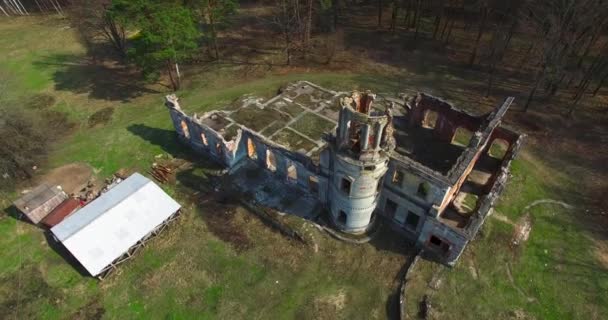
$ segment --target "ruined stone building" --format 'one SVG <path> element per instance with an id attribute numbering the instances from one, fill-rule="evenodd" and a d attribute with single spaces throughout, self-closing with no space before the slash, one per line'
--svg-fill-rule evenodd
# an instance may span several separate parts
<path id="1" fill-rule="evenodd" d="M 212 111 L 199 116 L 188 116 L 181 109 L 176 96 L 168 96 L 166 103 L 179 138 L 197 151 L 234 170 L 244 163 L 252 163 L 273 173 L 276 178 L 313 196 L 327 209 L 323 218 L 344 233 L 366 233 L 379 221 L 387 223 L 445 264 L 455 263 L 466 245 L 477 233 L 505 185 L 510 165 L 522 142 L 522 136 L 500 125 L 502 119 L 514 98 L 509 98 L 491 113 L 477 116 L 467 113 L 438 98 L 422 93 L 409 97 L 394 97 L 355 92 L 351 93 L 332 91 L 301 80 L 282 89 L 280 94 L 267 101 L 247 96 L 226 107 L 224 111 Z"/>

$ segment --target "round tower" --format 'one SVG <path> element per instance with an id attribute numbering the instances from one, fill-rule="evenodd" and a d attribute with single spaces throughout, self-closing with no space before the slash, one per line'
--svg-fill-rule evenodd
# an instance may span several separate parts
<path id="1" fill-rule="evenodd" d="M 332 163 L 330 171 L 329 193 L 330 219 L 339 230 L 349 233 L 361 233 L 367 231 L 374 221 L 373 216 L 376 206 L 383 179 L 388 167 L 389 153 L 394 147 L 391 105 L 384 111 L 374 110 L 373 105 L 375 95 L 368 92 L 364 93 L 354 92 L 351 96 L 343 97 L 340 102 L 339 124 L 335 135 L 331 140 L 330 146 Z"/>

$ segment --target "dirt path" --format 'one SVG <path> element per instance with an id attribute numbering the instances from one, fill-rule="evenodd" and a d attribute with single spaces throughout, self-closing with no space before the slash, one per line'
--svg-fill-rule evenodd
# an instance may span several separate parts
<path id="1" fill-rule="evenodd" d="M 69 194 L 77 192 L 87 185 L 88 181 L 93 177 L 93 169 L 88 164 L 82 163 L 72 163 L 54 169 L 38 179 L 36 183 L 47 183 L 51 185 L 60 185 L 65 192 Z"/>

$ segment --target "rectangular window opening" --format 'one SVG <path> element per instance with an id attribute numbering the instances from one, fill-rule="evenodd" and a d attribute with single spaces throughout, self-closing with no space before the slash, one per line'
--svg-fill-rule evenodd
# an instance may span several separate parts
<path id="1" fill-rule="evenodd" d="M 309 190 L 313 193 L 315 194 L 318 193 L 318 177 L 314 176 L 309 176 Z"/>
<path id="2" fill-rule="evenodd" d="M 408 211 L 408 215 L 406 219 L 406 226 L 407 226 L 415 230 L 416 230 L 420 219 L 420 216 L 410 211 Z"/>
<path id="3" fill-rule="evenodd" d="M 351 189 L 351 182 L 350 180 L 346 178 L 342 178 L 340 187 L 342 192 L 343 192 L 348 195 L 350 195 Z"/>
<path id="4" fill-rule="evenodd" d="M 386 201 L 384 210 L 385 214 L 391 217 L 395 215 L 396 212 L 398 207 L 397 203 L 392 200 L 387 198 Z"/>

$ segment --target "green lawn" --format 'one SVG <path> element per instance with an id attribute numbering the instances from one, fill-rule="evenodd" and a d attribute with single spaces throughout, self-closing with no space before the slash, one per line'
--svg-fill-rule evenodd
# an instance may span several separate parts
<path id="1" fill-rule="evenodd" d="M 404 262 L 401 243 L 389 238 L 374 244 L 354 246 L 335 241 L 302 222 L 293 222 L 316 246 L 304 246 L 284 238 L 238 207 L 231 223 L 235 230 L 244 234 L 253 244 L 249 249 L 238 249 L 214 233 L 210 217 L 217 211 L 193 199 L 193 191 L 183 179 L 178 184 L 163 186 L 185 206 L 185 213 L 174 225 L 103 283 L 81 275 L 49 246 L 41 230 L 4 214 L 0 218 L 0 314 L 10 319 L 114 318 L 118 319 L 183 318 L 260 319 L 382 319 L 387 317 L 387 299 L 395 290 L 395 278 Z M 163 99 L 162 86 L 143 86 L 125 76 L 123 71 L 89 66 L 83 62 L 85 52 L 64 19 L 27 17 L 5 20 L 0 23 L 0 75 L 9 74 L 8 97 L 17 103 L 36 93 L 50 93 L 58 101 L 51 109 L 65 113 L 76 125 L 75 132 L 54 146 L 41 172 L 72 162 L 88 162 L 101 179 L 121 168 L 133 168 L 145 173 L 157 154 L 168 153 L 175 157 L 192 157 L 188 150 L 178 144 Z M 589 238 L 574 212 L 551 205 L 541 205 L 532 209 L 533 230 L 527 243 L 517 250 L 509 249 L 512 225 L 491 218 L 457 267 L 444 273 L 443 286 L 432 299 L 444 318 L 510 318 L 515 310 L 522 310 L 538 319 L 599 319 L 607 317 L 608 278 L 606 270 L 595 259 Z M 266 74 L 245 79 L 236 69 L 218 67 L 197 76 L 178 94 L 183 108 L 189 113 L 206 111 L 229 104 L 242 95 L 250 93 L 264 97 L 271 97 L 282 84 L 302 79 L 340 90 L 359 88 L 395 93 L 402 84 L 392 75 L 337 73 Z M 544 198 L 564 199 L 556 190 L 571 190 L 575 182 L 531 157 L 515 162 L 514 175 L 496 211 L 516 222 L 524 207 L 534 200 Z M 114 110 L 106 125 L 89 127 L 89 116 L 110 107 Z M 15 193 L 0 196 L 1 207 L 6 209 L 19 194 Z M 204 181 L 204 171 L 192 171 L 188 181 Z M 471 275 L 468 262 L 473 260 L 479 272 L 476 280 Z M 439 84 L 434 73 L 424 80 Z M 514 279 L 508 280 L 507 264 Z"/>
<path id="2" fill-rule="evenodd" d="M 471 244 L 455 268 L 442 271 L 440 289 L 435 291 L 429 289 L 428 283 L 432 277 L 432 273 L 420 272 L 420 278 L 412 281 L 408 304 L 411 316 L 418 314 L 419 304 L 424 294 L 429 294 L 433 310 L 440 319 L 483 319 L 490 318 L 509 319 L 524 315 L 530 319 L 604 319 L 608 314 L 608 273 L 596 257 L 592 239 L 585 226 L 577 217 L 584 214 L 581 208 L 570 210 L 556 204 L 541 204 L 528 210 L 532 218 L 532 229 L 529 239 L 522 246 L 510 247 L 514 231 L 513 225 L 493 216 L 488 219 L 478 239 Z M 549 191 L 558 185 L 571 188 L 574 182 L 554 171 L 537 168 L 540 164 L 531 158 L 526 157 L 515 162 L 513 168 L 514 176 L 495 209 L 495 215 L 502 215 L 512 222 L 517 222 L 525 213 L 524 208 L 535 200 L 558 197 Z M 439 270 L 428 262 L 421 262 L 417 270 L 430 269 Z"/>
<path id="3" fill-rule="evenodd" d="M 173 227 L 154 240 L 131 261 L 121 266 L 116 274 L 103 282 L 84 277 L 49 246 L 42 230 L 4 214 L 0 218 L 0 314 L 9 319 L 39 318 L 43 319 L 86 318 L 148 319 L 153 318 L 220 318 L 224 319 L 247 318 L 278 319 L 309 318 L 384 318 L 387 298 L 396 289 L 394 278 L 406 259 L 402 254 L 378 250 L 371 245 L 353 247 L 337 242 L 308 225 L 300 224 L 315 241 L 317 247 L 298 245 L 271 230 L 242 209 L 237 208 L 235 229 L 246 234 L 254 244 L 252 248 L 242 251 L 219 239 L 208 227 L 206 217 L 214 212 L 192 201 L 193 190 L 179 183 L 163 187 L 185 206 L 184 214 Z M 55 96 L 58 102 L 51 109 L 65 113 L 76 125 L 75 132 L 55 145 L 41 173 L 70 162 L 85 162 L 93 166 L 98 177 L 104 178 L 121 168 L 133 168 L 144 173 L 159 153 L 192 158 L 189 150 L 178 144 L 167 110 L 163 105 L 163 93 L 125 85 L 121 82 L 94 77 L 111 77 L 111 73 L 83 64 L 84 52 L 64 20 L 49 18 L 41 22 L 33 18 L 16 18 L 0 23 L 0 53 L 9 59 L 0 60 L 0 71 L 9 74 L 10 99 L 18 101 L 32 94 L 43 92 Z M 269 97 L 281 85 L 301 78 L 324 83 L 355 82 L 356 75 L 316 74 L 269 75 L 255 81 L 240 81 L 219 69 L 213 83 L 195 81 L 179 93 L 183 107 L 190 113 L 205 111 L 231 102 L 246 93 Z M 89 117 L 109 107 L 114 110 L 106 124 L 91 127 Z M 16 192 L 0 197 L 2 208 L 9 208 L 11 202 L 19 196 Z M 383 272 L 371 272 L 377 266 L 384 266 Z M 363 256 L 369 257 L 365 263 L 356 262 Z"/>

